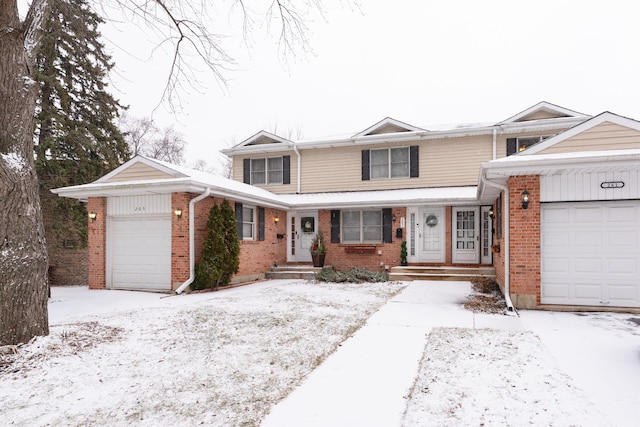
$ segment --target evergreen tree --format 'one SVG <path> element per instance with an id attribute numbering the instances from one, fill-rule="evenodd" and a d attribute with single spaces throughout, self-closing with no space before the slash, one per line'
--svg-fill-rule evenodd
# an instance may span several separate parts
<path id="1" fill-rule="evenodd" d="M 89 8 L 88 0 L 53 0 L 51 14 L 45 24 L 41 48 L 36 59 L 35 80 L 39 82 L 41 89 L 36 116 L 36 170 L 39 178 L 41 202 L 45 211 L 45 227 L 51 249 L 64 238 L 71 238 L 86 242 L 86 210 L 84 205 L 72 200 L 53 197 L 48 190 L 57 187 L 82 184 L 93 181 L 121 164 L 129 158 L 129 149 L 116 123 L 119 114 L 123 107 L 107 91 L 106 78 L 113 65 L 100 40 L 101 35 L 97 28 L 104 21 Z"/>
<path id="2" fill-rule="evenodd" d="M 224 200 L 220 207 L 215 203 L 210 211 L 207 223 L 207 233 L 201 255 L 201 261 L 196 267 L 196 275 L 192 289 L 204 289 L 210 287 L 214 289 L 229 284 L 233 275 L 239 271 L 239 257 L 240 247 L 238 238 L 235 214 L 228 201 Z"/>

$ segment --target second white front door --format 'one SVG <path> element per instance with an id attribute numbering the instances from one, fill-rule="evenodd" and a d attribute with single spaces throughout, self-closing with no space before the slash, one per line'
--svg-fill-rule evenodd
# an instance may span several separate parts
<path id="1" fill-rule="evenodd" d="M 479 207 L 452 207 L 452 263 L 467 263 L 471 264 L 479 262 L 480 246 L 480 237 L 479 228 L 480 222 Z"/>

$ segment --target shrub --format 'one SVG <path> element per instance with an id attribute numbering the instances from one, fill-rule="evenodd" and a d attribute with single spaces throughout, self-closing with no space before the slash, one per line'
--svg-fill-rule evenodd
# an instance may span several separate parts
<path id="1" fill-rule="evenodd" d="M 196 265 L 194 281 L 191 286 L 193 290 L 205 289 L 210 287 L 214 289 L 229 284 L 233 274 L 237 273 L 239 268 L 239 255 L 240 249 L 235 214 L 228 201 L 224 200 L 220 207 L 215 203 L 210 211 L 207 223 L 207 232 L 201 256 L 201 261 Z"/>
<path id="2" fill-rule="evenodd" d="M 499 287 L 493 279 L 482 276 L 478 277 L 471 278 L 472 289 L 476 292 L 487 294 L 495 293 L 499 291 Z"/>
<path id="3" fill-rule="evenodd" d="M 323 268 L 320 272 L 316 274 L 316 280 L 324 282 L 341 283 L 365 283 L 384 282 L 388 281 L 388 276 L 386 273 L 376 272 L 355 268 L 345 272 L 336 271 L 331 268 Z"/>

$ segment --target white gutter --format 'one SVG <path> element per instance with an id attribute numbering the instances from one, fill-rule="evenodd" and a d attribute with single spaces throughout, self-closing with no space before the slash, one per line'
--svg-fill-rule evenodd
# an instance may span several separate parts
<path id="1" fill-rule="evenodd" d="M 209 196 L 211 191 L 208 187 L 201 195 L 191 200 L 189 204 L 189 249 L 190 255 L 189 259 L 190 265 L 190 276 L 180 287 L 176 289 L 175 293 L 180 294 L 194 281 L 195 277 L 195 208 L 195 204 L 199 201 Z"/>
<path id="2" fill-rule="evenodd" d="M 496 160 L 497 158 L 497 130 L 495 127 L 493 130 L 492 153 L 492 160 Z"/>
<path id="3" fill-rule="evenodd" d="M 296 144 L 294 143 L 290 143 L 293 148 L 293 149 L 297 156 L 297 177 L 296 181 L 297 186 L 296 189 L 296 193 L 299 194 L 301 193 L 301 156 Z"/>
<path id="4" fill-rule="evenodd" d="M 502 209 L 504 221 L 504 259 L 505 269 L 504 292 L 505 301 L 509 312 L 513 312 L 517 314 L 510 297 L 510 235 L 509 231 L 510 227 L 509 198 L 509 191 L 506 186 L 486 180 L 484 174 L 481 174 L 481 179 L 484 184 L 496 187 L 504 191 L 505 195 L 503 199 L 503 205 Z"/>

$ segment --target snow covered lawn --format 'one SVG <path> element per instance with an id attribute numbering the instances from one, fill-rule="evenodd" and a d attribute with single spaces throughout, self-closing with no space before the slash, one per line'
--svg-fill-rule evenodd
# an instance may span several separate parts
<path id="1" fill-rule="evenodd" d="M 52 321 L 51 334 L 19 349 L 15 362 L 0 371 L 0 425 L 40 426 L 49 425 L 134 425 L 164 426 L 173 425 L 242 426 L 257 425 L 274 403 L 284 398 L 329 354 L 346 338 L 361 326 L 370 315 L 404 286 L 397 284 L 310 284 L 303 282 L 164 298 L 157 295 L 109 291 L 87 291 L 85 306 L 76 306 L 76 312 L 106 311 L 102 314 L 85 314 L 83 319 L 59 323 Z M 100 296 L 121 298 L 125 309 L 113 312 L 100 307 Z M 55 304 L 64 304 L 64 298 L 56 301 L 55 296 L 49 310 L 56 312 Z M 73 319 L 72 309 L 65 309 L 62 318 Z"/>

